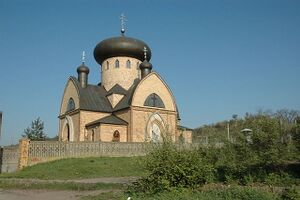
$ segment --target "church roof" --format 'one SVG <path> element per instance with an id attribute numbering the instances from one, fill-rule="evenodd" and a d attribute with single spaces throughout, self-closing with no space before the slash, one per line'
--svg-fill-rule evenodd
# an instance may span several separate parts
<path id="1" fill-rule="evenodd" d="M 100 112 L 111 113 L 128 108 L 131 106 L 132 98 L 135 90 L 140 81 L 139 79 L 136 79 L 131 87 L 127 90 L 122 87 L 118 84 L 117 84 L 108 91 L 102 86 L 100 85 L 92 85 L 88 84 L 86 88 L 82 88 L 77 78 L 76 78 L 72 76 L 70 78 L 75 85 L 78 90 L 79 96 L 79 103 L 80 101 L 79 109 L 82 110 Z M 117 105 L 113 108 L 110 102 L 107 97 L 108 96 L 113 93 L 116 94 L 120 94 L 124 95 L 124 96 Z M 179 114 L 177 115 L 178 119 L 180 119 Z M 178 108 L 177 109 L 177 113 L 179 113 Z"/>
<path id="2" fill-rule="evenodd" d="M 124 125 L 125 125 L 129 124 L 125 121 L 121 119 L 114 115 L 110 115 L 94 121 L 87 124 L 86 123 L 86 127 L 93 126 L 93 125 L 106 124 Z"/>
<path id="3" fill-rule="evenodd" d="M 80 109 L 85 110 L 91 111 L 108 112 L 112 112 L 112 107 L 109 101 L 106 97 L 107 93 L 104 87 L 95 85 L 87 85 L 86 89 L 81 87 L 79 82 L 75 77 L 71 77 L 71 79 L 77 87 L 78 89 L 80 101 L 80 106 L 79 104 Z"/>
<path id="4" fill-rule="evenodd" d="M 108 58 L 119 56 L 126 56 L 135 58 L 142 61 L 144 60 L 144 54 L 143 50 L 145 46 L 148 50 L 148 60 L 152 59 L 151 58 L 151 51 L 149 47 L 146 43 L 142 41 L 137 39 L 124 36 L 119 36 L 121 37 L 115 37 L 106 39 L 102 41 L 98 44 L 97 45 L 94 50 L 94 57 L 97 62 L 101 65 L 104 60 Z"/>
<path id="5" fill-rule="evenodd" d="M 87 87 L 86 88 L 82 88 L 77 78 L 76 78 L 72 76 L 70 78 L 76 86 L 78 89 L 80 102 L 79 109 L 83 110 L 110 113 L 130 107 L 133 94 L 139 82 L 138 78 L 131 87 L 127 90 L 124 89 L 124 88 L 117 84 L 112 88 L 108 91 L 106 91 L 104 87 L 100 85 L 87 85 Z M 107 97 L 108 96 L 113 93 L 125 95 L 124 96 L 118 104 L 113 108 L 110 103 Z"/>
<path id="6" fill-rule="evenodd" d="M 117 84 L 111 88 L 108 92 L 108 95 L 115 93 L 113 94 L 119 94 L 126 95 L 127 91 L 122 87 L 118 84 Z"/>
<path id="7" fill-rule="evenodd" d="M 116 111 L 124 109 L 130 107 L 132 99 L 133 94 L 137 86 L 140 81 L 137 78 L 134 82 L 134 84 L 127 90 L 125 95 L 121 100 L 115 107 L 113 110 L 114 111 Z"/>

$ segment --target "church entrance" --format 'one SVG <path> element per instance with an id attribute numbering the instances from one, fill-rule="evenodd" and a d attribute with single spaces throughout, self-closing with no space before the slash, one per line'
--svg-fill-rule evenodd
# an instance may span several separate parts
<path id="1" fill-rule="evenodd" d="M 157 143 L 158 142 L 162 142 L 163 138 L 164 130 L 165 132 L 164 124 L 163 120 L 159 114 L 155 113 L 152 115 L 151 115 L 147 124 L 146 129 L 145 141 L 149 141 Z"/>
<path id="2" fill-rule="evenodd" d="M 62 134 L 60 137 L 62 141 L 73 141 L 74 137 L 74 133 L 73 122 L 71 118 L 72 117 L 66 116 L 65 121 L 64 119 Z"/>
<path id="3" fill-rule="evenodd" d="M 67 132 L 67 141 L 70 141 L 70 129 L 68 123 L 66 128 L 67 130 L 66 129 Z"/>
<path id="4" fill-rule="evenodd" d="M 70 141 L 70 129 L 69 124 L 66 124 L 64 128 L 63 135 L 63 136 L 62 140 L 65 141 Z"/>
<path id="5" fill-rule="evenodd" d="M 155 122 L 152 126 L 151 135 L 151 141 L 154 142 L 160 142 L 161 140 L 161 131 L 159 127 Z"/>

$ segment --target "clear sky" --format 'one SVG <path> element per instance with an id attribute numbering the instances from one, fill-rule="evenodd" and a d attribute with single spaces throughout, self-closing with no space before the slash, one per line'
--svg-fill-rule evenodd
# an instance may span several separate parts
<path id="1" fill-rule="evenodd" d="M 95 84 L 100 82 L 100 70 L 93 57 L 93 50 L 97 43 L 106 38 L 120 35 L 120 24 L 119 17 L 123 12 L 128 20 L 126 24 L 126 35 L 143 40 L 149 45 L 152 51 L 152 63 L 155 71 L 161 74 L 175 95 L 182 119 L 182 124 L 192 128 L 230 118 L 234 114 L 242 116 L 247 112 L 256 112 L 259 108 L 276 110 L 283 108 L 300 110 L 300 0 L 209 0 L 205 1 L 145 0 L 111 0 L 107 1 L 91 0 L 87 1 L 81 0 L 0 0 L 0 111 L 3 111 L 3 124 L 0 144 L 4 145 L 14 143 L 19 139 L 24 129 L 30 125 L 31 121 L 39 117 L 44 121 L 46 133 L 52 137 L 58 133 L 58 115 L 63 91 L 68 77 L 72 75 L 77 76 L 76 69 L 81 63 L 81 54 L 84 49 L 87 55 L 86 64 L 90 67 L 89 83 Z"/>

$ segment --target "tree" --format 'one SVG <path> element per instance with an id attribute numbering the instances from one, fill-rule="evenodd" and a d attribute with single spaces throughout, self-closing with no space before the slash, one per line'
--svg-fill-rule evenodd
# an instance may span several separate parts
<path id="1" fill-rule="evenodd" d="M 238 119 L 238 115 L 237 114 L 233 114 L 232 116 L 233 120 L 237 121 L 236 120 Z"/>
<path id="2" fill-rule="evenodd" d="M 300 152 L 300 117 L 297 117 L 295 120 L 296 124 L 293 128 L 292 131 L 292 135 L 294 142 L 295 145 L 298 150 L 298 156 Z"/>
<path id="3" fill-rule="evenodd" d="M 44 132 L 44 122 L 38 117 L 37 119 L 31 122 L 31 126 L 27 127 L 24 131 L 24 135 L 21 136 L 25 137 L 28 138 L 28 139 L 37 141 L 38 140 L 45 140 L 47 137 L 45 133 Z"/>

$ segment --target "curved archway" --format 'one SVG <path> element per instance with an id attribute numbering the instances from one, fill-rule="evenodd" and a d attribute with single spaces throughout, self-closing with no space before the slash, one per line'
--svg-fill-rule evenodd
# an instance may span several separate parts
<path id="1" fill-rule="evenodd" d="M 70 116 L 66 116 L 63 124 L 62 135 L 62 141 L 74 141 L 74 128 L 72 118 Z"/>
<path id="2" fill-rule="evenodd" d="M 164 121 L 161 116 L 157 113 L 153 113 L 149 118 L 148 122 L 146 126 L 145 135 L 145 141 L 160 142 L 162 141 L 166 133 L 166 129 Z"/>
<path id="3" fill-rule="evenodd" d="M 70 131 L 69 124 L 65 124 L 67 125 L 65 126 L 62 134 L 63 136 L 63 141 L 70 141 Z"/>

